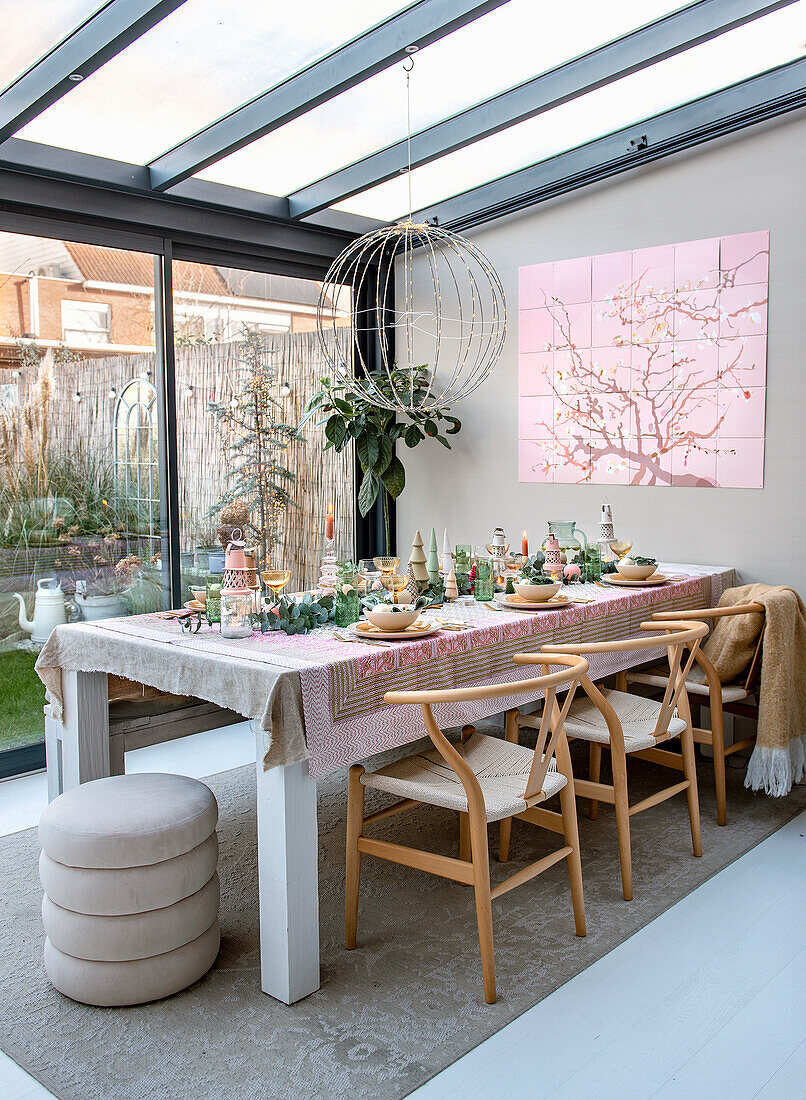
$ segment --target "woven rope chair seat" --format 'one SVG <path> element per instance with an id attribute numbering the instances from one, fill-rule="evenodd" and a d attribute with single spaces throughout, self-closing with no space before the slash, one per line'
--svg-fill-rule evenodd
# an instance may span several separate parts
<path id="1" fill-rule="evenodd" d="M 521 812 L 526 808 L 523 797 L 535 750 L 475 732 L 466 742 L 454 745 L 479 780 L 485 803 L 487 821 L 492 822 Z M 401 797 L 462 812 L 468 812 L 466 793 L 460 779 L 446 763 L 435 748 L 427 752 L 409 756 L 375 772 L 366 772 L 360 777 L 363 784 Z M 542 788 L 549 799 L 566 785 L 566 778 L 556 771 L 556 765 L 553 759 Z"/>
<path id="2" fill-rule="evenodd" d="M 679 736 L 686 728 L 686 723 L 676 716 L 670 718 L 667 729 L 657 739 L 654 735 L 661 708 L 661 702 L 606 688 L 602 693 L 617 715 L 623 730 L 626 753 L 634 752 L 653 747 L 660 741 Z M 594 702 L 586 696 L 573 702 L 565 722 L 567 736 L 609 745 L 609 732 L 605 718 Z"/>
<path id="3" fill-rule="evenodd" d="M 638 671 L 627 673 L 628 683 L 638 683 L 665 689 L 669 676 L 669 670 L 662 665 L 657 665 Z M 744 686 L 739 684 L 722 684 L 722 701 L 727 703 L 739 701 L 748 698 L 748 693 Z M 702 696 L 709 696 L 709 684 L 705 681 L 690 678 L 686 682 L 687 692 Z M 696 668 L 693 673 L 700 671 Z"/>

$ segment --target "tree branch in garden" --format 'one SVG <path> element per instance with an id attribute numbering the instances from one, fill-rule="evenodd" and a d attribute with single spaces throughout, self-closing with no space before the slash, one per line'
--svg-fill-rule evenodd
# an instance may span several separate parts
<path id="1" fill-rule="evenodd" d="M 273 549 L 278 539 L 283 516 L 292 501 L 289 488 L 297 476 L 283 464 L 290 441 L 305 441 L 301 431 L 280 420 L 283 405 L 273 396 L 278 380 L 272 352 L 257 333 L 248 333 L 240 345 L 241 354 L 235 373 L 234 393 L 230 403 L 213 403 L 208 407 L 215 417 L 222 439 L 227 462 L 227 488 L 208 514 L 217 515 L 228 506 L 242 502 L 248 506 L 250 516 L 243 535 L 256 542 L 259 561 L 264 567 L 269 564 Z"/>

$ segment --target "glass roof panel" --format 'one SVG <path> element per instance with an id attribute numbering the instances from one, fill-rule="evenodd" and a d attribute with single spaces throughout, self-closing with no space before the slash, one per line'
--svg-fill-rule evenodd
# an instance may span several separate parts
<path id="1" fill-rule="evenodd" d="M 20 131 L 18 137 L 131 163 L 147 163 L 179 142 L 411 4 L 396 0 L 300 0 L 291 3 L 259 2 L 251 0 L 188 0 Z"/>
<path id="2" fill-rule="evenodd" d="M 680 0 L 623 0 L 618 5 L 602 4 L 600 0 L 569 0 L 561 5 L 537 5 L 534 0 L 512 0 L 417 53 L 412 81 L 412 128 L 414 132 L 450 116 L 684 6 Z M 401 66 L 396 64 L 199 173 L 205 179 L 282 196 L 406 136 L 405 75 Z"/>
<path id="3" fill-rule="evenodd" d="M 107 0 L 35 0 L 0 0 L 0 25 L 5 29 L 0 56 L 0 88 L 4 89 L 13 82 L 105 4 Z"/>
<path id="4" fill-rule="evenodd" d="M 441 158 L 412 171 L 413 208 L 423 208 L 657 114 L 803 56 L 806 39 L 806 0 L 799 2 L 726 33 L 721 36 Z M 407 177 L 400 176 L 336 205 L 340 209 L 388 222 L 408 212 Z"/>

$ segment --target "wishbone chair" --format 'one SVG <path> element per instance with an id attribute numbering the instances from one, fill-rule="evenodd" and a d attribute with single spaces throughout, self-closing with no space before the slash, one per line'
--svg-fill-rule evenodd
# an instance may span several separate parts
<path id="1" fill-rule="evenodd" d="M 599 800 L 615 805 L 623 894 L 626 901 L 633 898 L 630 817 L 652 807 L 685 790 L 687 795 L 693 852 L 698 858 L 702 852 L 696 769 L 691 717 L 685 682 L 708 626 L 701 622 L 650 621 L 641 624 L 642 631 L 664 631 L 664 640 L 645 636 L 616 641 L 542 646 L 539 654 L 519 654 L 514 657 L 518 664 L 530 664 L 550 653 L 581 654 L 622 653 L 666 647 L 669 659 L 670 676 L 662 702 L 611 689 L 600 690 L 586 674 L 579 679 L 586 698 L 579 699 L 571 705 L 564 724 L 569 739 L 580 738 L 590 742 L 590 779 L 574 781 L 577 794 L 589 797 L 589 818 L 597 818 Z M 634 804 L 629 803 L 626 762 L 628 754 L 684 772 L 685 780 L 671 785 Z M 602 747 L 610 748 L 613 777 L 612 785 L 599 782 Z M 517 726 L 531 723 L 518 716 L 507 721 L 507 738 L 517 740 Z M 663 741 L 680 737 L 681 755 L 657 747 Z M 684 664 L 683 654 L 687 646 L 690 652 Z M 509 838 L 502 834 L 502 849 Z"/>
<path id="2" fill-rule="evenodd" d="M 705 678 L 704 682 L 687 682 L 687 691 L 710 709 L 710 729 L 693 727 L 694 743 L 712 746 L 713 756 L 718 825 L 723 826 L 727 823 L 726 800 L 726 757 L 754 745 L 757 739 L 753 734 L 725 747 L 723 711 L 757 719 L 758 707 L 754 703 L 753 697 L 758 688 L 764 628 L 762 624 L 754 654 L 744 678 L 738 682 L 723 685 L 714 666 L 700 646 L 694 660 L 703 671 Z M 692 620 L 715 620 L 722 617 L 749 614 L 765 614 L 764 605 L 751 601 L 745 604 L 681 611 L 658 612 L 652 615 L 653 620 L 664 619 L 682 622 Z M 651 666 L 647 668 L 620 673 L 615 686 L 622 691 L 630 684 L 638 683 L 660 689 L 665 688 L 669 678 L 669 668 Z"/>
<path id="3" fill-rule="evenodd" d="M 585 936 L 585 917 L 573 774 L 563 723 L 578 684 L 588 671 L 588 663 L 583 657 L 556 654 L 534 657 L 543 667 L 562 665 L 561 671 L 511 683 L 455 689 L 387 692 L 385 703 L 420 705 L 434 749 L 409 756 L 372 773 L 355 764 L 349 771 L 346 859 L 345 945 L 349 949 L 355 948 L 361 857 L 370 855 L 474 886 L 485 999 L 489 1004 L 496 1001 L 491 900 L 524 883 L 561 860 L 567 859 L 576 933 Z M 526 693 L 545 693 L 544 715 L 534 750 L 476 732 L 472 725 L 463 728 L 460 742 L 452 743 L 439 728 L 431 708 L 435 704 L 506 698 Z M 423 802 L 460 812 L 460 843 L 458 859 L 366 836 L 366 826 Z M 513 816 L 563 835 L 564 845 L 490 889 L 487 823 Z M 399 796 L 402 800 L 364 817 L 364 787 L 372 787 Z M 538 804 L 559 793 L 561 812 L 548 811 Z M 557 688 L 568 689 L 561 709 L 556 698 Z"/>

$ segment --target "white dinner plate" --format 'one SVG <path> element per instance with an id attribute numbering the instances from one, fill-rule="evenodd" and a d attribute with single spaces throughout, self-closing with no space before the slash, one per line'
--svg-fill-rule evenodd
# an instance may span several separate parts
<path id="1" fill-rule="evenodd" d="M 509 610 L 529 611 L 540 610 L 556 610 L 566 606 L 572 602 L 570 597 L 563 595 L 558 595 L 547 601 L 535 602 L 526 601 L 516 595 L 497 594 L 495 602 Z"/>
<path id="2" fill-rule="evenodd" d="M 350 632 L 359 637 L 364 637 L 368 639 L 391 640 L 405 640 L 410 641 L 422 637 L 426 637 L 441 629 L 441 624 L 421 619 L 401 631 L 381 631 L 365 620 L 352 624 L 349 628 Z"/>

